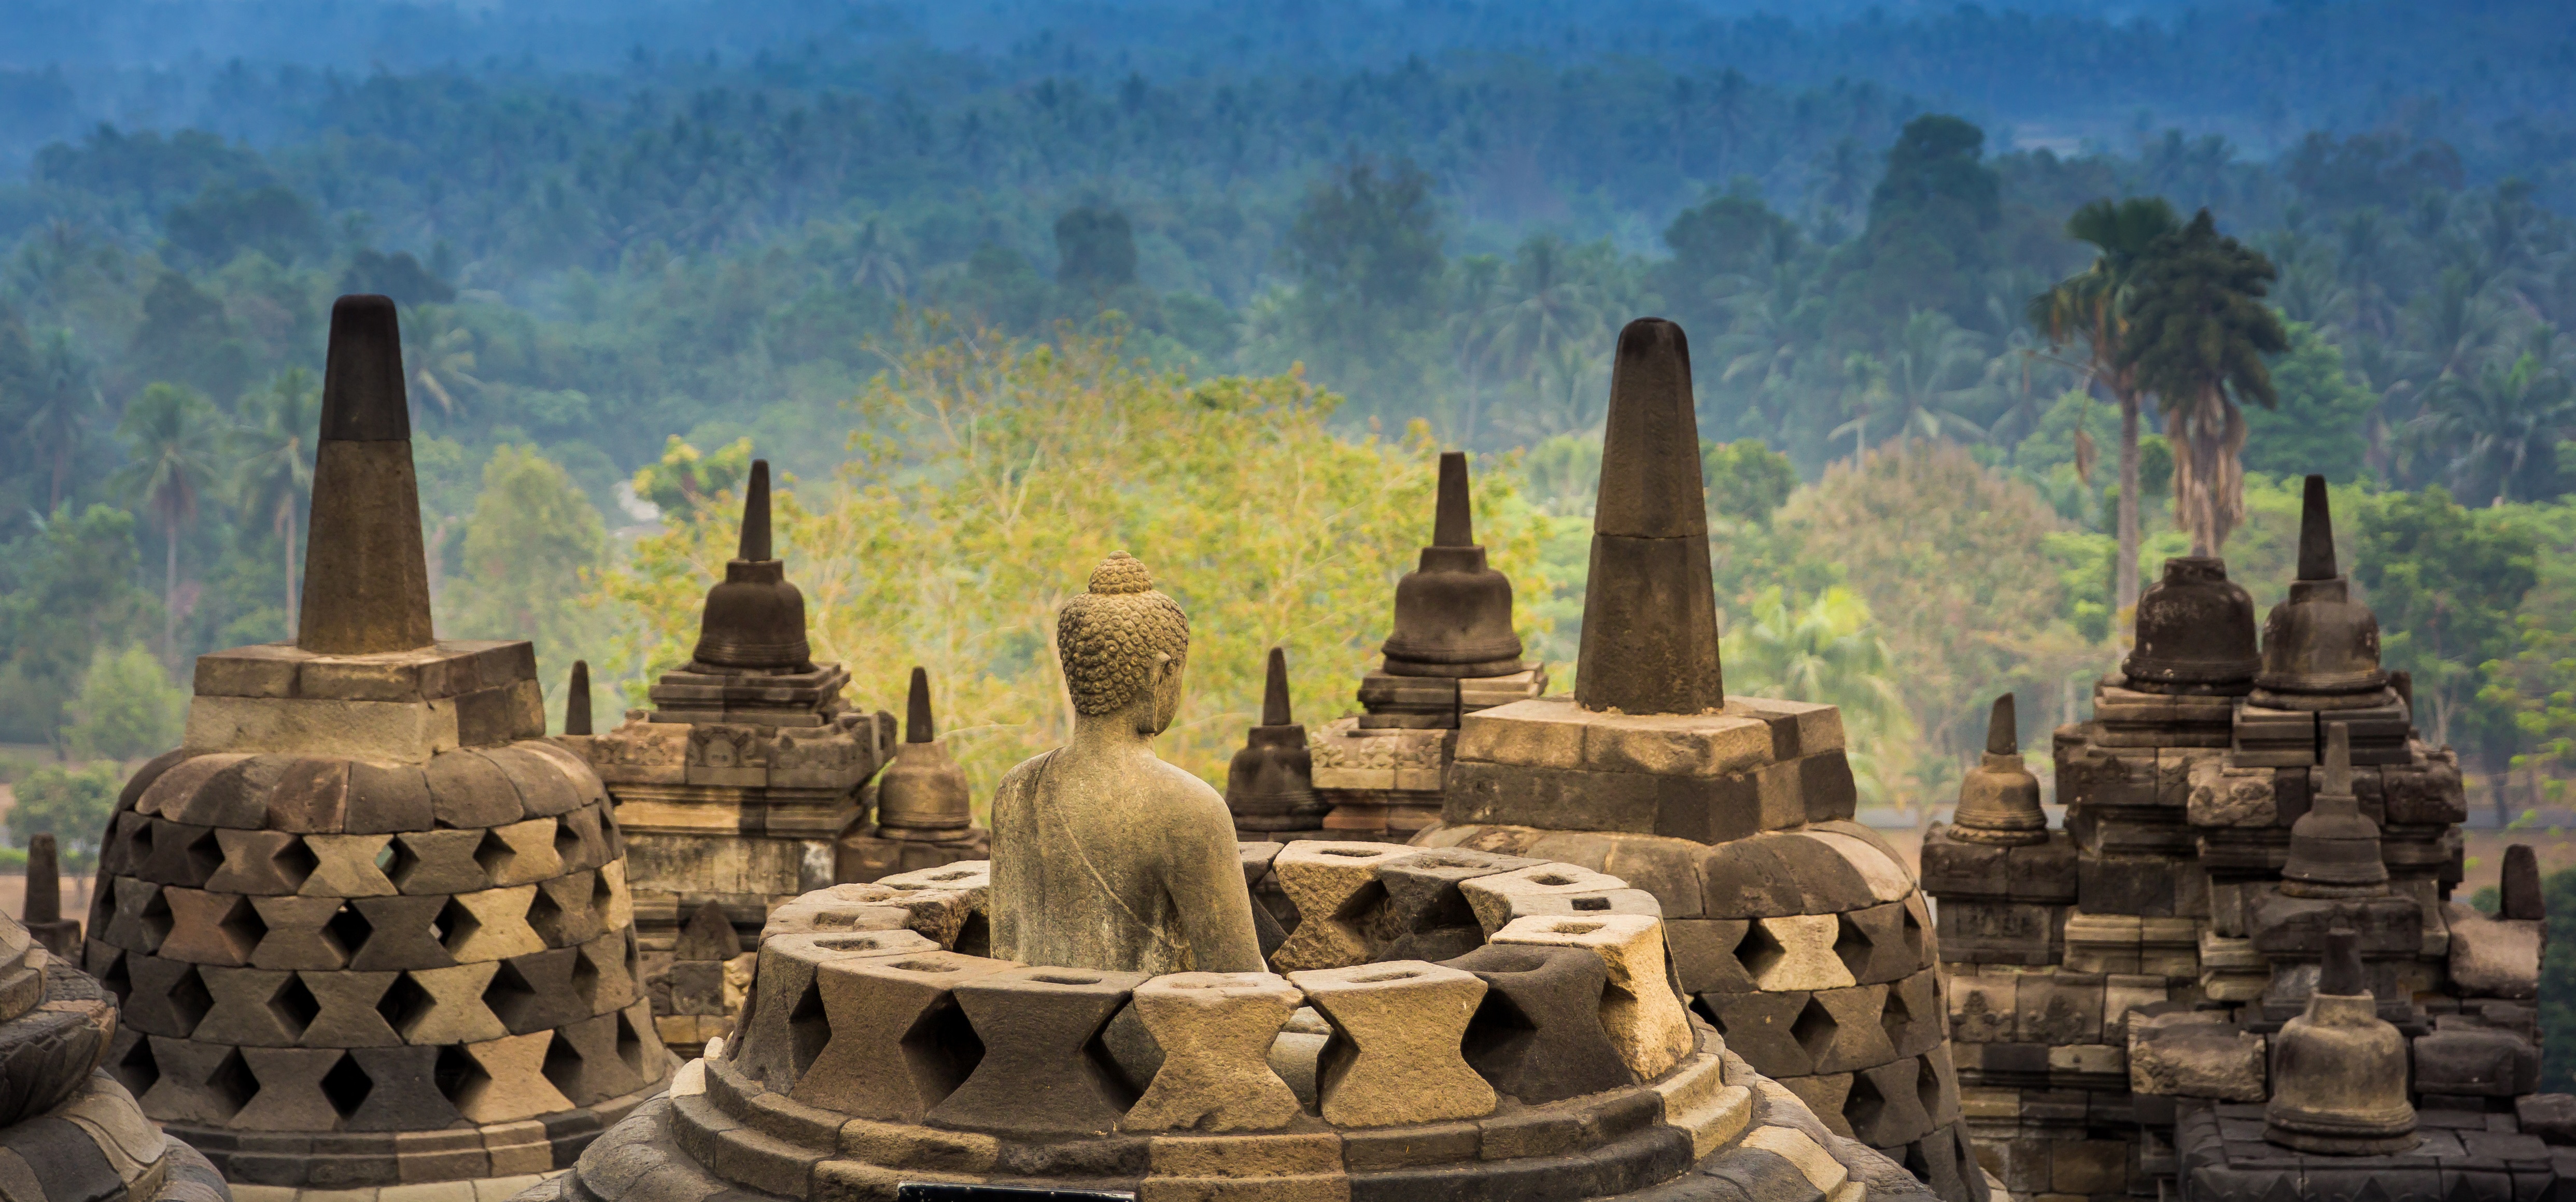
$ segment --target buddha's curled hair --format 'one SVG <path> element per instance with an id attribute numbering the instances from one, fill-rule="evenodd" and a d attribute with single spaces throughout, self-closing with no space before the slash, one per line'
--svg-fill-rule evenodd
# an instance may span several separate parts
<path id="1" fill-rule="evenodd" d="M 1112 554 L 1090 575 L 1087 592 L 1070 599 L 1058 614 L 1057 646 L 1067 685 L 1077 711 L 1085 715 L 1109 714 L 1125 707 L 1145 685 L 1156 652 L 1184 660 L 1190 639 L 1187 616 L 1171 598 L 1155 589 L 1146 566 L 1123 550 Z"/>

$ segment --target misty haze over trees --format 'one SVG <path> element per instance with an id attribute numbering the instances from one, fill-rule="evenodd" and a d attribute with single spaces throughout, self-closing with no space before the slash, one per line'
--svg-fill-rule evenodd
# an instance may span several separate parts
<path id="1" fill-rule="evenodd" d="M 1176 585 L 1241 665 L 1207 665 L 1183 747 L 1216 755 L 1251 708 L 1259 647 L 1291 641 L 1301 707 L 1339 712 L 1426 513 L 1430 448 L 1479 451 L 1479 532 L 1516 580 L 1537 654 L 1572 659 L 1611 336 L 1631 316 L 1670 315 L 1692 338 L 1732 685 L 1843 704 L 1874 803 L 1941 803 L 1996 689 L 2023 689 L 2028 739 L 2079 713 L 2139 581 L 2211 531 L 2175 522 L 2173 406 L 2093 331 L 2106 281 L 2231 273 L 2249 283 L 2239 338 L 2265 374 L 2196 393 L 2210 422 L 2243 421 L 2243 502 L 2222 550 L 2262 604 L 2289 579 L 2299 473 L 2333 481 L 2341 532 L 2430 736 L 2456 744 L 2501 812 L 2551 810 L 2576 731 L 2576 506 L 2576 114 L 2576 16 L 2555 3 L 1929 6 L 1619 5 L 1583 17 L 1541 3 L 651 4 L 0 0 L 0 628 L 0 739 L 88 758 L 149 754 L 169 732 L 189 656 L 289 631 L 326 311 L 337 292 L 380 291 L 400 302 L 442 631 L 538 638 L 550 686 L 576 654 L 630 685 L 675 655 L 751 455 L 798 477 L 780 518 L 792 565 L 871 706 L 933 645 L 979 783 L 1008 761 L 1041 660 L 1031 595 L 1088 522 L 1167 541 Z M 1064 503 L 1041 530 L 986 528 L 969 492 L 982 445 L 955 438 L 960 413 L 1023 457 L 1120 455 L 1118 443 L 1037 428 L 1055 410 L 1204 445 L 1137 453 L 1176 480 L 1229 476 L 1216 450 L 1330 466 L 1333 497 L 1194 483 L 1168 495 L 1342 532 L 1313 546 L 1183 553 L 1216 533 L 1150 526 L 1151 506 L 1087 509 L 1080 473 L 1019 481 Z M 1217 592 L 1333 550 L 1350 559 L 1308 597 L 1232 610 Z M 2071 222 L 2092 203 L 2157 201 L 2162 223 Z M 887 567 L 921 558 L 997 565 L 933 581 Z M 2192 365 L 2137 365 L 2173 391 Z M 2123 459 L 2138 482 L 2122 540 Z"/>

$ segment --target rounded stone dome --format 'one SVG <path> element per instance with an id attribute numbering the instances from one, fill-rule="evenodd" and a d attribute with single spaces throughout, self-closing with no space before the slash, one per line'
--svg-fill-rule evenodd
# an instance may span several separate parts
<path id="1" fill-rule="evenodd" d="M 2168 557 L 2162 579 L 2143 592 L 2136 606 L 2134 648 L 2122 665 L 2131 687 L 2146 691 L 2245 692 L 2259 666 L 2254 607 L 2250 594 L 2227 577 L 2224 561 L 2216 557 Z"/>

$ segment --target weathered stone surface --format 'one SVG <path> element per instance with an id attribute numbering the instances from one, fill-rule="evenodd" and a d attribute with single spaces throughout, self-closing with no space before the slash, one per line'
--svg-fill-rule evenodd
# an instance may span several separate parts
<path id="1" fill-rule="evenodd" d="M 845 958 L 824 961 L 814 968 L 814 987 L 826 1040 L 789 1091 L 797 1100 L 861 1117 L 886 1121 L 918 1122 L 966 1078 L 977 1054 L 951 990 L 957 984 L 1019 965 L 947 952 L 925 952 L 906 956 Z M 798 1000 L 791 1003 L 800 1013 L 808 1008 Z"/>
<path id="2" fill-rule="evenodd" d="M 1133 991 L 1132 1008 L 1162 1052 L 1162 1064 L 1143 1094 L 1119 1123 L 1120 1129 L 1135 1132 L 1187 1130 L 1214 1132 L 1270 1130 L 1288 1124 L 1301 1112 L 1297 1097 L 1267 1061 L 1273 1039 L 1301 1004 L 1305 995 L 1278 976 L 1266 973 L 1180 973 L 1151 978 Z"/>
<path id="3" fill-rule="evenodd" d="M 2490 918 L 2473 908 L 2445 902 L 2441 909 L 2449 932 L 2448 965 L 2454 983 L 2469 996 L 2526 999 L 2536 996 L 2544 935 L 2542 921 Z"/>
<path id="4" fill-rule="evenodd" d="M 952 992 L 983 1046 L 982 1056 L 965 1081 L 928 1114 L 935 1125 L 1060 1136 L 1098 1134 L 1112 1130 L 1135 1099 L 1099 1044 L 1101 1032 L 1144 975 L 1039 967 L 987 973 L 956 985 Z"/>
<path id="5" fill-rule="evenodd" d="M 1669 987 L 1660 921 L 1648 917 L 1616 914 L 1592 918 L 1523 918 L 1497 930 L 1493 942 L 1586 948 L 1601 957 L 1608 970 L 1609 987 L 1602 999 L 1603 1024 L 1626 1064 L 1643 1080 L 1658 1076 L 1691 1051 L 1692 1041 L 1684 1011 Z"/>
<path id="6" fill-rule="evenodd" d="M 1482 944 L 1484 933 L 1459 886 L 1462 881 L 1540 865 L 1541 861 L 1462 849 L 1440 849 L 1382 862 L 1374 875 L 1386 898 L 1368 933 L 1379 958 L 1444 960 Z"/>
<path id="7" fill-rule="evenodd" d="M 1302 919 L 1270 960 L 1284 971 L 1341 967 L 1367 961 L 1372 947 L 1368 928 L 1373 914 L 1385 906 L 1388 892 L 1376 880 L 1379 868 L 1426 853 L 1399 844 L 1310 841 L 1291 843 L 1273 860 L 1272 870 Z"/>
<path id="8" fill-rule="evenodd" d="M 2264 1037 L 2243 1032 L 2202 1012 L 2179 1011 L 2155 1015 L 2132 1015 L 2128 1022 L 2128 1061 L 2132 1090 L 2145 1095 L 2194 1097 L 2237 1102 L 2263 1101 L 2267 1094 L 2267 1049 Z"/>
<path id="9" fill-rule="evenodd" d="M 1461 881 L 1460 890 L 1488 938 L 1513 920 L 1512 909 L 1516 898 L 1532 895 L 1603 893 L 1626 888 L 1626 883 L 1613 876 L 1557 862 Z"/>
<path id="10" fill-rule="evenodd" d="M 1491 944 L 1447 962 L 1445 966 L 1472 972 L 1489 987 L 1466 1033 L 1463 1053 L 1468 1063 L 1498 1090 L 1532 1106 L 1636 1083 L 1637 1079 L 1604 1031 L 1601 1002 L 1608 974 L 1600 956 L 1581 948 Z"/>
<path id="11" fill-rule="evenodd" d="M 1496 1093 L 1460 1056 L 1461 1041 L 1487 986 L 1471 973 L 1418 961 L 1400 961 L 1290 974 L 1290 979 L 1334 1028 L 1319 1065 L 1320 1111 L 1325 1120 L 1340 1126 L 1375 1126 L 1474 1117 L 1493 1110 Z"/>

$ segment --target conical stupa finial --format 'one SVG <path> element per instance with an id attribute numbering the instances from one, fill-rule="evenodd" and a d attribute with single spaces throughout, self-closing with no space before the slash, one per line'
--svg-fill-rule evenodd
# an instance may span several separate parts
<path id="1" fill-rule="evenodd" d="M 1704 495 L 1687 342 L 1681 327 L 1658 317 L 1629 322 L 1620 335 L 1612 375 L 1575 697 L 1584 709 L 1638 714 L 1695 714 L 1715 711 L 1724 705 L 1714 592 L 1710 570 Z"/>
<path id="2" fill-rule="evenodd" d="M 2343 722 L 2326 723 L 2325 747 L 2322 760 L 2323 770 L 2320 794 L 2340 797 L 2353 794 L 2349 725 Z"/>
<path id="3" fill-rule="evenodd" d="M 413 650 L 434 641 L 395 303 L 380 295 L 341 296 L 332 309 L 297 640 L 303 650 L 325 654 L 353 655 Z"/>
<path id="4" fill-rule="evenodd" d="M 738 559 L 756 562 L 774 558 L 772 550 L 770 498 L 770 471 L 766 459 L 754 459 L 745 492 L 745 508 L 741 526 Z"/>
<path id="5" fill-rule="evenodd" d="M 572 667 L 566 693 L 566 707 L 563 733 L 568 736 L 587 736 L 593 734 L 589 670 L 586 660 L 576 660 Z"/>
<path id="6" fill-rule="evenodd" d="M 1474 546 L 1467 456 L 1462 452 L 1443 452 L 1439 458 L 1435 528 L 1431 545 L 1449 547 Z"/>
<path id="7" fill-rule="evenodd" d="M 1989 755 L 2019 755 L 2017 725 L 2016 695 L 2008 692 L 1997 697 L 1991 709 L 1985 749 Z"/>
<path id="8" fill-rule="evenodd" d="M 2298 557 L 2297 580 L 2329 580 L 2339 575 L 2334 546 L 2329 499 L 2325 479 L 2320 475 L 2310 474 L 2305 479 Z"/>
<path id="9" fill-rule="evenodd" d="M 1268 655 L 1262 725 L 1272 727 L 1292 725 L 1294 721 L 1292 713 L 1284 648 L 1273 646 Z"/>
<path id="10" fill-rule="evenodd" d="M 58 846 L 55 834 L 46 832 L 30 834 L 27 848 L 23 918 L 29 927 L 60 921 L 60 887 L 58 871 Z"/>
<path id="11" fill-rule="evenodd" d="M 2357 933 L 2350 927 L 2335 927 L 2328 932 L 2325 951 L 2316 992 L 2332 996 L 2359 996 L 2370 992 L 2364 977 L 2359 953 Z"/>
<path id="12" fill-rule="evenodd" d="M 907 702 L 906 739 L 908 743 L 929 743 L 936 739 L 928 678 L 924 668 L 916 665 L 911 672 Z"/>

